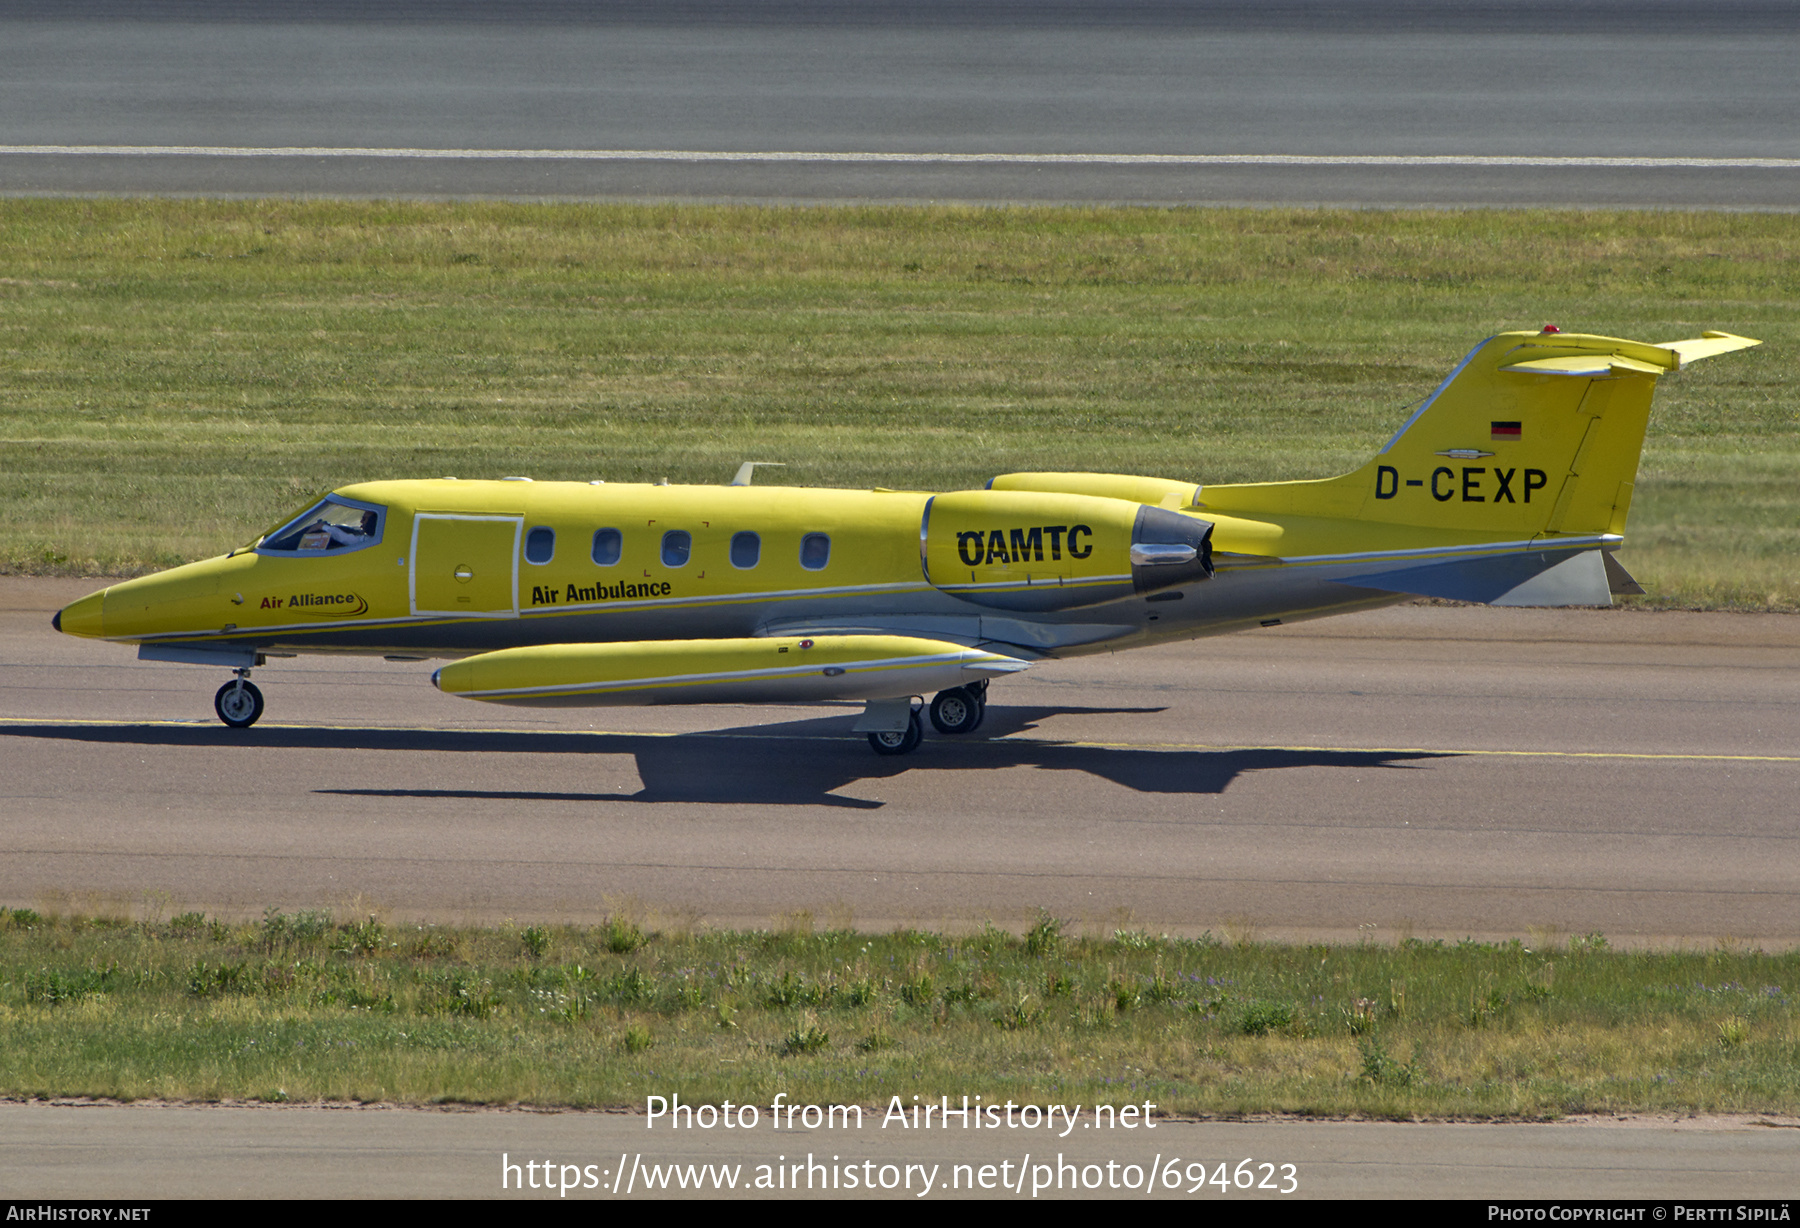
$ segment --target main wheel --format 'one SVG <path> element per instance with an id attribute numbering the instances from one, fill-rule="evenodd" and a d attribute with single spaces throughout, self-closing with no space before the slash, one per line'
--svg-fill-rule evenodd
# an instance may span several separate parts
<path id="1" fill-rule="evenodd" d="M 916 749 L 922 740 L 922 723 L 916 710 L 910 714 L 907 729 L 903 732 L 873 732 L 868 735 L 869 743 L 876 753 L 885 756 L 905 755 Z"/>
<path id="2" fill-rule="evenodd" d="M 254 724 L 264 712 L 264 699 L 259 689 L 247 680 L 237 680 L 223 685 L 215 696 L 215 710 L 222 722 L 233 728 L 246 728 Z"/>
<path id="3" fill-rule="evenodd" d="M 930 720 L 939 732 L 948 735 L 970 734 L 981 722 L 984 706 L 979 696 L 966 688 L 958 687 L 938 693 L 930 704 Z"/>

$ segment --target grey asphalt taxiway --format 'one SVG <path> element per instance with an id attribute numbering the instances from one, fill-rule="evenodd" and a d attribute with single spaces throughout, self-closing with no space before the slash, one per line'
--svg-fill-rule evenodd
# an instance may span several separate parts
<path id="1" fill-rule="evenodd" d="M 149 902 L 239 916 L 274 907 L 376 908 L 399 918 L 591 920 L 623 905 L 678 923 L 760 926 L 798 910 L 863 926 L 1025 924 L 1041 908 L 1084 924 L 1335 940 L 1605 933 L 1617 944 L 1800 943 L 1800 620 L 1794 616 L 1405 607 L 1107 656 L 1043 664 L 995 686 L 986 726 L 971 738 L 930 737 L 911 757 L 879 758 L 849 728 L 856 708 L 539 710 L 483 706 L 436 693 L 426 664 L 311 656 L 258 670 L 269 711 L 251 730 L 227 730 L 210 713 L 219 671 L 136 661 L 130 648 L 56 635 L 47 615 L 85 582 L 0 579 L 0 902 L 140 909 Z"/>

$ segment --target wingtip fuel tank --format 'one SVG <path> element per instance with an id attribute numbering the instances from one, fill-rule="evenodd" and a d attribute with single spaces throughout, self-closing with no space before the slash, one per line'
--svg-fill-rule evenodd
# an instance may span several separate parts
<path id="1" fill-rule="evenodd" d="M 908 636 L 823 635 L 690 641 L 541 645 L 483 653 L 438 668 L 431 677 L 443 693 L 489 702 L 529 706 L 626 706 L 656 704 L 795 703 L 892 698 L 952 689 L 1023 670 L 1030 663 L 1018 657 L 953 643 Z"/>

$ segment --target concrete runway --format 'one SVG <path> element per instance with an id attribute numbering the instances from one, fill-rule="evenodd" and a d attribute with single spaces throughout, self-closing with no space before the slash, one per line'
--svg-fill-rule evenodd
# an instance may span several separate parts
<path id="1" fill-rule="evenodd" d="M 535 6 L 510 21 L 437 21 L 443 4 L 382 4 L 382 20 L 359 20 L 355 4 L 234 6 L 247 20 L 194 20 L 206 5 L 148 2 L 132 10 L 166 20 L 125 20 L 103 3 L 87 20 L 23 18 L 30 6 L 0 6 L 0 194 L 132 193 L 224 195 L 476 196 L 783 201 L 918 200 L 1497 206 L 1543 205 L 1787 209 L 1800 208 L 1800 26 L 1779 5 L 1733 0 L 1704 7 L 1650 4 L 1508 5 L 1503 12 L 1452 0 L 1381 7 L 1340 3 L 1232 4 L 744 4 L 691 0 L 659 22 L 652 7 Z M 1041 155 L 1252 155 L 1728 159 L 1704 165 L 1150 165 L 1051 162 Z M 674 151 L 659 159 L 381 157 L 345 154 L 220 156 L 223 151 L 299 149 Z M 1008 154 L 1008 163 L 692 161 L 692 153 Z M 184 147 L 188 153 L 122 153 L 115 147 Z"/>
<path id="2" fill-rule="evenodd" d="M 210 696 L 225 678 L 201 667 L 136 663 L 130 649 L 57 636 L 47 614 L 85 582 L 0 580 L 0 899 L 17 906 L 165 907 L 254 916 L 267 907 L 380 908 L 400 918 L 592 920 L 614 907 L 640 907 L 667 921 L 758 927 L 797 909 L 867 928 L 1026 923 L 1040 907 L 1099 930 L 1125 923 L 1174 932 L 1249 930 L 1269 938 L 1505 937 L 1604 931 L 1615 943 L 1710 944 L 1724 936 L 1782 947 L 1800 942 L 1800 618 L 1409 606 L 1090 660 L 1043 664 L 995 687 L 988 723 L 972 740 L 935 737 L 905 760 L 878 759 L 848 728 L 854 709 L 507 710 L 451 699 L 428 686 L 429 665 L 311 657 L 258 671 L 270 710 L 252 731 L 230 731 L 212 719 Z"/>

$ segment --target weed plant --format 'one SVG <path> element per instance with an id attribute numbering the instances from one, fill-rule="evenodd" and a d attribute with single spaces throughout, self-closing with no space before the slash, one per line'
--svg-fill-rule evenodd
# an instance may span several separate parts
<path id="1" fill-rule="evenodd" d="M 1800 1112 L 1800 953 L 1768 954 L 1735 946 L 1688 952 L 1615 952 L 1596 934 L 1552 945 L 1404 941 L 1399 946 L 1295 947 L 1120 933 L 1108 939 L 1072 937 L 1048 917 L 1019 937 L 994 928 L 962 938 L 921 932 L 645 932 L 618 951 L 622 924 L 451 929 L 272 911 L 249 925 L 185 914 L 165 923 L 133 923 L 0 910 L 0 1095 L 631 1106 L 676 1089 L 688 1101 L 767 1102 L 778 1091 L 800 1101 L 884 1104 L 894 1094 L 1091 1104 L 1155 1102 L 1163 1113 L 1520 1117 L 1619 1111 Z"/>

